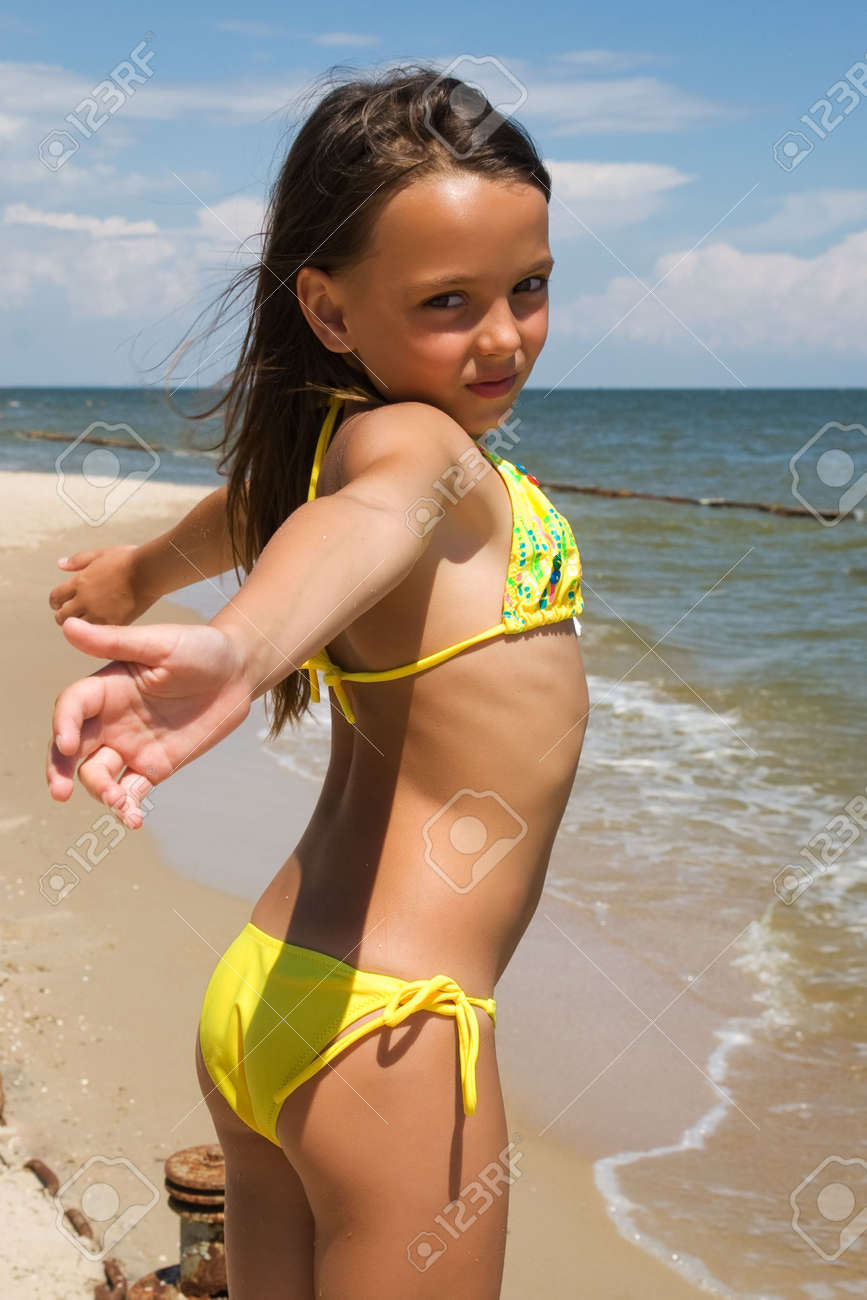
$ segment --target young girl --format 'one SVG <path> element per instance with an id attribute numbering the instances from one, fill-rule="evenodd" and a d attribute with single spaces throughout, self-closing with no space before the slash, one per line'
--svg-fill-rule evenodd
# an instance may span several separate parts
<path id="1" fill-rule="evenodd" d="M 455 109 L 469 88 L 426 67 L 339 85 L 324 97 L 297 134 L 272 194 L 255 304 L 227 403 L 225 454 L 230 480 L 169 533 L 140 549 L 121 547 L 71 557 L 72 576 L 50 595 L 56 618 L 74 647 L 111 662 L 58 695 L 46 775 L 53 799 L 68 800 L 76 773 L 90 795 L 118 807 L 127 827 L 141 826 L 141 798 L 234 730 L 266 692 L 274 699 L 273 735 L 301 718 L 322 677 L 332 690 L 332 757 L 313 818 L 213 971 L 195 1040 L 198 1077 L 226 1157 L 226 1245 L 231 1300 L 324 1297 L 333 1300 L 493 1299 L 501 1294 L 511 1158 L 495 1048 L 495 987 L 534 912 L 579 759 L 588 705 L 575 616 L 582 610 L 580 561 L 571 529 L 520 461 L 508 461 L 481 441 L 509 412 L 547 338 L 549 175 L 524 131 L 486 104 L 472 120 Z M 124 627 L 162 594 L 241 562 L 248 575 L 238 594 L 206 625 Z"/>

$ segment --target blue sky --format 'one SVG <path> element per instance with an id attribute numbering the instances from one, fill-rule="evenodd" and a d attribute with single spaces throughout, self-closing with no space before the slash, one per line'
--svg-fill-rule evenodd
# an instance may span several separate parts
<path id="1" fill-rule="evenodd" d="M 522 99 L 515 114 L 529 130 L 553 175 L 550 239 L 557 265 L 550 285 L 550 332 L 529 386 L 864 386 L 867 334 L 867 24 L 855 3 L 715 5 L 611 3 L 584 12 L 539 0 L 531 10 L 445 2 L 435 7 L 330 5 L 322 27 L 308 24 L 309 8 L 256 4 L 242 11 L 230 6 L 40 6 L 32 16 L 0 14 L 0 384 L 152 384 L 165 377 L 167 356 L 243 260 L 236 247 L 257 228 L 264 198 L 290 140 L 296 97 L 333 65 L 361 73 L 418 60 L 480 83 L 495 103 L 503 86 Z M 132 60 L 130 93 L 99 93 L 101 124 L 89 133 L 83 99 Z M 217 358 L 196 373 L 181 361 L 175 382 L 212 382 L 232 364 L 229 336 Z"/>

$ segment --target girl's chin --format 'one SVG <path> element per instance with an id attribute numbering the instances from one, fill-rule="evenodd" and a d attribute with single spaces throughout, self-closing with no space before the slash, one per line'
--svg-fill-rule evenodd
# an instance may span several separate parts
<path id="1" fill-rule="evenodd" d="M 465 424 L 467 431 L 471 431 L 475 436 L 480 436 L 489 431 L 496 428 L 509 416 L 514 404 L 514 400 L 504 400 L 498 403 L 491 403 L 489 408 L 485 412 L 468 414 Z"/>

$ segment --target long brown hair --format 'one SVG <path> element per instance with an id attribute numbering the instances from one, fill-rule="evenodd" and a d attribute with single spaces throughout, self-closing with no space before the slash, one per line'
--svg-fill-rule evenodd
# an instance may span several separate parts
<path id="1" fill-rule="evenodd" d="M 333 274 L 356 264 L 370 247 L 377 217 L 390 198 L 420 177 L 457 171 L 476 173 L 502 181 L 536 184 L 550 201 L 550 177 L 525 128 L 496 111 L 475 89 L 426 65 L 414 64 L 390 69 L 378 76 L 345 81 L 326 93 L 300 127 L 270 192 L 264 220 L 261 261 L 244 268 L 221 294 L 214 329 L 232 296 L 255 279 L 253 305 L 237 363 L 219 401 L 189 418 L 204 419 L 225 406 L 224 436 L 211 450 L 221 450 L 217 471 L 228 475 L 227 516 L 236 576 L 240 565 L 249 573 L 262 550 L 287 517 L 306 501 L 315 448 L 328 399 L 334 394 L 355 402 L 384 400 L 359 362 L 324 347 L 303 316 L 295 290 L 297 271 L 309 265 Z M 268 739 L 278 736 L 286 721 L 298 722 L 310 704 L 307 673 L 296 668 L 273 689 L 273 715 Z M 488 131 L 473 134 L 481 120 Z"/>

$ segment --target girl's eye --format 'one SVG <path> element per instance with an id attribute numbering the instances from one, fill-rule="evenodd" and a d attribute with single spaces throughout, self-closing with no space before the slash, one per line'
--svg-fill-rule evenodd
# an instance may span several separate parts
<path id="1" fill-rule="evenodd" d="M 435 306 L 442 303 L 445 299 L 456 298 L 460 296 L 457 294 L 448 293 L 440 295 L 430 300 L 423 305 L 428 306 Z"/>
<path id="2" fill-rule="evenodd" d="M 539 292 L 546 288 L 548 281 L 546 277 L 538 276 L 531 276 L 522 281 L 518 284 L 529 284 L 535 280 L 536 286 L 528 291 L 533 292 Z M 458 293 L 448 293 L 439 295 L 437 297 L 427 301 L 424 305 L 430 307 L 435 307 L 448 299 L 461 297 Z"/>

